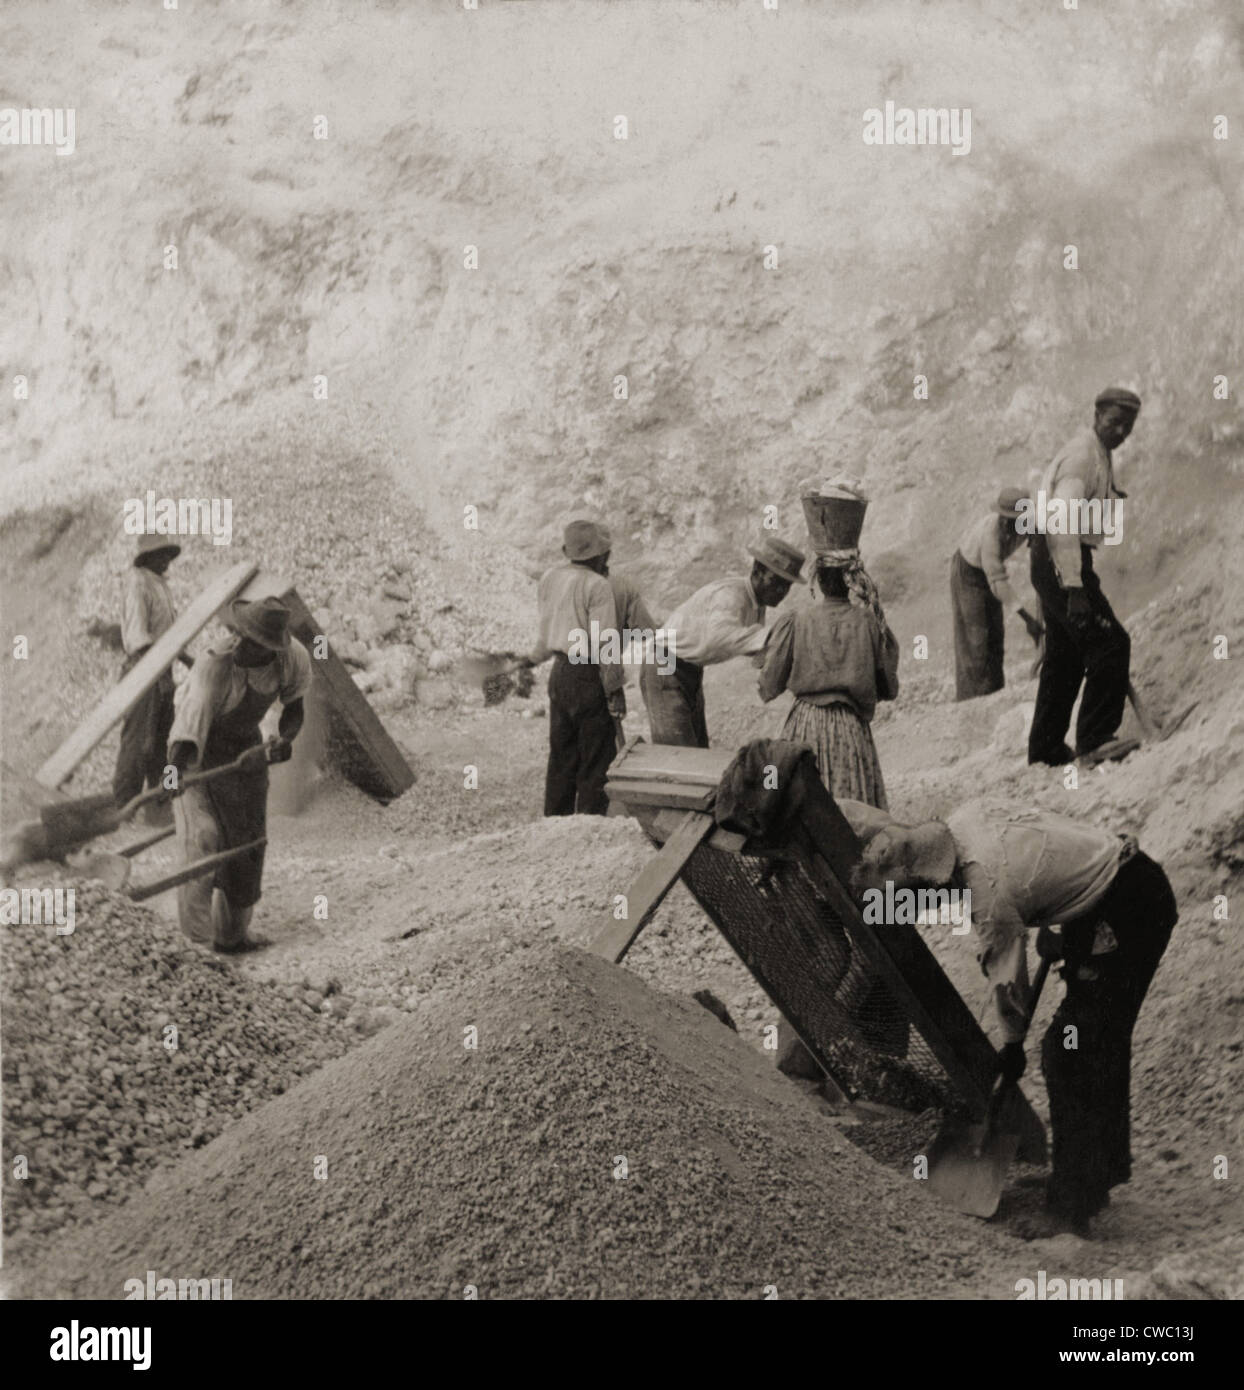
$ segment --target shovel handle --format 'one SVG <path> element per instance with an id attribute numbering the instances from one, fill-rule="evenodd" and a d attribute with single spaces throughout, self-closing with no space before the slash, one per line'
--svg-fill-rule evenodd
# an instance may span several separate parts
<path id="1" fill-rule="evenodd" d="M 182 790 L 209 782 L 221 777 L 239 772 L 258 760 L 253 755 L 265 745 L 256 745 L 241 754 L 231 763 L 207 770 L 189 774 L 182 781 Z M 156 787 L 137 795 L 118 812 L 119 822 L 125 822 L 146 804 L 167 799 L 171 794 L 169 790 L 162 787 Z"/>
<path id="2" fill-rule="evenodd" d="M 1000 1077 L 995 1083 L 990 1095 L 985 1118 L 985 1137 L 992 1133 L 1004 1098 L 1009 1091 L 1018 1088 L 1018 1081 L 1007 1082 Z M 1043 957 L 1036 973 L 1030 993 L 1023 1035 L 1017 1041 L 1022 1043 L 1026 1038 L 1050 969 L 1050 959 Z"/>
<path id="3" fill-rule="evenodd" d="M 223 864 L 266 845 L 266 837 L 262 837 L 244 845 L 207 856 L 181 868 L 166 876 L 130 890 L 129 895 L 133 901 L 140 902 L 157 895 L 171 888 L 204 875 Z"/>

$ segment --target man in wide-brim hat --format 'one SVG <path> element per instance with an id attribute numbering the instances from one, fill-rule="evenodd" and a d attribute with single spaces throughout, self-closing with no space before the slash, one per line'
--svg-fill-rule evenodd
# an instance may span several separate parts
<path id="1" fill-rule="evenodd" d="M 227 765 L 249 751 L 253 754 L 245 768 L 224 778 L 185 789 L 175 803 L 188 861 L 265 838 L 269 761 L 285 761 L 304 720 L 304 701 L 313 677 L 308 650 L 289 632 L 291 612 L 276 596 L 251 601 L 237 600 L 230 606 L 228 623 L 236 637 L 199 660 L 178 694 L 169 744 L 169 762 L 176 768 L 178 789 L 187 773 Z M 194 880 L 178 888 L 179 917 L 183 932 L 223 953 L 236 953 L 264 945 L 247 934 L 253 908 L 260 896 L 265 851 L 262 846 L 219 867 L 214 875 Z M 277 699 L 283 705 L 277 737 L 266 751 L 259 724 Z"/>
<path id="2" fill-rule="evenodd" d="M 1045 636 L 1044 655 L 1028 746 L 1028 762 L 1060 765 L 1114 743 L 1123 717 L 1129 680 L 1130 639 L 1105 597 L 1094 569 L 1093 552 L 1103 537 L 1095 534 L 1036 533 L 1030 544 L 1031 581 L 1040 599 Z M 1040 482 L 1047 501 L 1083 511 L 1092 501 L 1115 508 L 1125 495 L 1115 484 L 1112 455 L 1130 436 L 1142 402 L 1129 389 L 1112 387 L 1096 397 L 1094 423 L 1081 429 L 1053 460 Z M 1074 751 L 1065 742 L 1072 711 L 1082 683 L 1084 688 L 1077 719 Z"/>
<path id="3" fill-rule="evenodd" d="M 554 657 L 549 680 L 549 745 L 544 798 L 544 815 L 607 814 L 606 772 L 617 750 L 616 730 L 626 711 L 623 670 L 619 662 L 590 660 L 590 638 L 594 623 L 598 641 L 619 630 L 615 590 L 607 579 L 612 542 L 608 529 L 598 521 L 582 518 L 570 521 L 563 530 L 563 563 L 543 573 L 537 591 L 539 636 L 526 661 L 530 667 Z"/>
<path id="4" fill-rule="evenodd" d="M 783 602 L 793 585 L 800 583 L 805 554 L 785 541 L 765 535 L 747 549 L 754 562 L 749 573 L 711 582 L 698 590 L 667 616 L 664 626 L 675 662 L 673 673 L 664 675 L 653 661 L 643 663 L 640 681 L 654 743 L 709 747 L 703 688 L 704 667 L 744 655 L 759 660 L 766 644 L 765 610 Z"/>
<path id="5" fill-rule="evenodd" d="M 173 623 L 177 614 L 165 575 L 173 559 L 180 553 L 181 546 L 166 535 L 144 533 L 138 537 L 135 554 L 126 578 L 120 638 L 126 656 L 120 674 L 124 677 Z M 123 805 L 147 788 L 158 786 L 163 776 L 168 733 L 173 719 L 174 683 L 171 670 L 166 670 L 128 710 L 123 722 L 113 780 L 113 795 L 118 805 Z M 178 658 L 189 669 L 194 661 L 183 651 Z M 166 807 L 160 807 L 153 818 L 168 814 Z"/>
<path id="6" fill-rule="evenodd" d="M 1022 620 L 1034 642 L 1040 642 L 1042 626 L 1017 597 L 1008 580 L 1006 562 L 1030 537 L 1017 528 L 1021 503 L 1028 500 L 1027 488 L 1007 487 L 1000 491 L 993 511 L 974 522 L 962 540 L 951 562 L 951 599 L 954 629 L 956 700 L 961 701 L 989 694 L 1004 687 L 1005 614 L 1010 610 Z"/>
<path id="7" fill-rule="evenodd" d="M 1051 957 L 1061 957 L 1066 993 L 1042 1041 L 1042 1067 L 1048 1090 L 1053 1143 L 1046 1216 L 1030 1233 L 1041 1237 L 1067 1230 L 1087 1236 L 1089 1219 L 1108 1204 L 1111 1189 L 1130 1180 L 1130 1062 L 1132 1034 L 1143 1000 L 1179 916 L 1174 895 L 1163 868 L 1141 851 L 1133 835 L 1112 833 L 1067 817 L 989 798 L 965 804 L 942 820 L 911 826 L 888 821 L 878 809 L 845 800 L 838 804 L 864 846 L 852 883 L 857 894 L 894 888 L 955 888 L 970 891 L 971 940 L 988 983 L 1001 1048 L 998 1061 L 1003 1077 L 1016 1082 L 1025 1069 L 1024 1046 L 1030 1003 L 1026 943 L 1029 931 L 1061 925 L 1061 943 L 1050 933 Z"/>

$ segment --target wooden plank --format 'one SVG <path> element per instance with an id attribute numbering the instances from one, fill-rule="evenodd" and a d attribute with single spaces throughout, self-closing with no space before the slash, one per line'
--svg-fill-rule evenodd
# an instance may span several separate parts
<path id="1" fill-rule="evenodd" d="M 606 785 L 606 791 L 611 801 L 618 801 L 625 805 L 636 806 L 671 807 L 705 811 L 712 804 L 713 789 L 683 787 L 676 784 L 652 782 L 627 782 L 616 786 Z"/>
<path id="2" fill-rule="evenodd" d="M 627 918 L 616 921 L 610 913 L 605 927 L 592 943 L 591 951 L 619 964 L 639 933 L 678 878 L 686 861 L 699 845 L 715 828 L 711 815 L 688 812 L 663 847 L 646 865 L 627 893 Z"/>
<path id="3" fill-rule="evenodd" d="M 398 796 L 415 782 L 415 774 L 343 663 L 326 641 L 322 658 L 315 655 L 316 638 L 324 635 L 291 581 L 263 572 L 253 579 L 239 597 L 249 600 L 275 595 L 291 609 L 291 631 L 312 653 L 314 674 L 337 723 L 336 727 L 344 746 L 343 773 L 371 795 L 386 799 Z"/>
<path id="4" fill-rule="evenodd" d="M 645 827 L 652 836 L 662 843 L 675 833 L 684 819 L 675 809 L 664 809 L 657 812 L 650 824 Z M 746 837 L 740 833 L 716 829 L 708 840 L 708 847 L 734 853 L 741 852 L 747 843 Z"/>
<path id="5" fill-rule="evenodd" d="M 638 743 L 629 747 L 611 764 L 609 779 L 680 781 L 695 785 L 717 785 L 727 767 L 736 755 L 736 750 L 721 748 L 704 749 L 673 745 Z"/>
<path id="6" fill-rule="evenodd" d="M 36 781 L 53 789 L 65 782 L 81 762 L 159 678 L 183 649 L 227 602 L 241 592 L 258 568 L 254 562 L 244 561 L 212 580 L 118 684 L 112 687 L 87 716 L 36 772 Z"/>

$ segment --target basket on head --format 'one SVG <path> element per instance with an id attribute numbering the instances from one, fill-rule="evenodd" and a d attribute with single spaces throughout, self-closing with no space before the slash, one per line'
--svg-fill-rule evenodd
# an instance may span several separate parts
<path id="1" fill-rule="evenodd" d="M 826 492 L 817 482 L 801 484 L 801 501 L 811 542 L 816 552 L 853 549 L 857 548 L 868 503 L 865 499 L 839 487 Z"/>

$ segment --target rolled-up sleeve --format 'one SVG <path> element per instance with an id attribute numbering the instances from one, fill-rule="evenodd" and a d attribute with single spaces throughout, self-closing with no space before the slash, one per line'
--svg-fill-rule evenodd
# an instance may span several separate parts
<path id="1" fill-rule="evenodd" d="M 212 655 L 197 662 L 186 679 L 177 687 L 173 721 L 168 742 L 169 753 L 178 742 L 193 744 L 195 753 L 190 767 L 197 767 L 202 759 L 211 725 L 225 705 L 230 687 L 230 664 Z"/>
<path id="2" fill-rule="evenodd" d="M 877 700 L 895 700 L 899 692 L 898 668 L 899 660 L 899 646 L 896 638 L 887 624 L 875 620 L 873 627 Z"/>
<path id="3" fill-rule="evenodd" d="M 1019 607 L 1015 594 L 1010 585 L 1006 568 L 1006 560 L 1002 552 L 1000 526 L 996 523 L 988 526 L 982 538 L 981 553 L 981 566 L 994 596 L 1010 611 Z"/>
<path id="4" fill-rule="evenodd" d="M 726 660 L 733 656 L 757 654 L 764 650 L 769 632 L 763 622 L 748 622 L 754 611 L 741 594 L 724 589 L 713 596 L 706 615 L 707 634 L 714 661 Z"/>
<path id="5" fill-rule="evenodd" d="M 1046 537 L 1048 549 L 1063 588 L 1081 587 L 1081 537 L 1077 534 L 1057 533 L 1049 532 Z M 1086 497 L 1086 481 L 1077 471 L 1059 477 L 1050 500 L 1063 499 L 1068 505 L 1068 516 L 1072 515 L 1072 503 Z"/>
<path id="6" fill-rule="evenodd" d="M 795 622 L 795 613 L 783 614 L 770 630 L 763 667 L 758 678 L 758 691 L 762 702 L 772 701 L 786 689 L 792 669 Z"/>
<path id="7" fill-rule="evenodd" d="M 603 640 L 605 634 L 612 632 L 617 634 L 620 647 L 615 603 L 612 588 L 604 577 L 596 576 L 596 582 L 589 586 L 586 597 L 590 633 L 592 622 L 598 623 L 597 630 Z M 599 668 L 602 685 L 607 695 L 623 689 L 625 682 L 625 674 L 620 660 L 621 654 L 619 650 L 619 660 L 615 662 L 601 662 Z"/>
<path id="8" fill-rule="evenodd" d="M 971 891 L 970 907 L 973 929 L 977 936 L 977 959 L 988 982 L 990 998 L 1003 1042 L 1021 1041 L 1026 1034 L 1029 985 L 1027 962 L 1027 929 L 1018 912 L 1005 893 L 996 888 L 982 866 L 974 862 L 961 866 L 965 887 Z"/>
<path id="9" fill-rule="evenodd" d="M 149 596 L 137 572 L 132 571 L 127 577 L 123 601 L 122 626 L 122 644 L 127 655 L 132 655 L 150 645 L 153 639 L 151 633 Z"/>
<path id="10" fill-rule="evenodd" d="M 278 692 L 278 697 L 283 705 L 287 705 L 297 700 L 303 699 L 308 692 L 312 682 L 312 671 L 311 658 L 305 646 L 296 639 L 291 639 L 290 646 L 285 656 L 281 673 L 282 680 Z"/>

